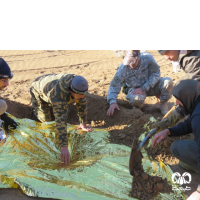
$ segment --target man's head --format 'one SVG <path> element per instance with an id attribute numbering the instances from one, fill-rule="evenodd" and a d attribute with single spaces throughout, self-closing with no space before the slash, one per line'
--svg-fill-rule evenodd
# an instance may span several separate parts
<path id="1" fill-rule="evenodd" d="M 179 55 L 180 50 L 158 50 L 159 53 L 164 56 L 166 60 L 174 61 L 178 61 Z"/>
<path id="2" fill-rule="evenodd" d="M 71 92 L 70 90 L 72 97 L 76 98 L 74 99 L 79 99 L 84 98 L 86 93 L 88 93 L 88 83 L 86 79 L 84 77 L 80 76 L 75 76 L 71 82 L 70 86 Z"/>
<path id="3" fill-rule="evenodd" d="M 2 90 L 8 86 L 9 84 L 9 78 L 10 80 L 13 76 L 11 73 L 10 67 L 8 65 L 3 58 L 0 58 L 0 90 Z"/>
<path id="4" fill-rule="evenodd" d="M 123 65 L 127 65 L 131 68 L 133 69 L 137 67 L 140 59 L 140 50 L 129 50 L 126 52 L 126 56 L 125 56 L 123 61 Z"/>
<path id="5" fill-rule="evenodd" d="M 176 99 L 176 103 L 184 108 L 186 112 L 186 114 L 188 114 L 192 113 L 193 110 L 197 99 L 199 95 L 198 86 L 198 81 L 191 78 L 194 76 L 190 75 L 186 75 L 177 82 L 173 88 L 172 93 L 173 95 Z"/>

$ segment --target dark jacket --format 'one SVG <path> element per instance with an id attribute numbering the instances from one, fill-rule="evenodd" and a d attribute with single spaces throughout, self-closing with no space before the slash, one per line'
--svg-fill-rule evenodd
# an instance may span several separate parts
<path id="1" fill-rule="evenodd" d="M 194 76 L 196 80 L 200 81 L 200 50 L 186 50 L 186 52 L 180 52 L 179 58 L 178 60 L 180 64 L 180 67 L 184 70 L 187 75 L 188 73 L 193 75 Z"/>
<path id="2" fill-rule="evenodd" d="M 198 86 L 198 81 L 190 79 L 190 76 L 185 76 L 177 82 L 173 89 L 172 93 L 175 97 L 181 101 L 184 106 L 185 112 L 188 114 L 190 114 L 188 118 L 183 122 L 179 123 L 178 125 L 171 128 L 169 128 L 170 134 L 170 136 L 179 136 L 194 133 L 194 139 L 198 146 L 198 153 L 197 158 L 198 156 L 199 172 L 199 188 L 200 186 L 200 98 L 198 89 L 197 84 Z"/>
<path id="3" fill-rule="evenodd" d="M 199 174 L 199 183 L 198 187 L 200 187 L 200 97 L 198 97 L 195 108 L 191 115 L 183 122 L 179 123 L 177 126 L 170 128 L 169 129 L 171 136 L 179 136 L 188 134 L 193 133 L 194 133 L 194 139 L 196 142 L 198 146 L 198 156 Z"/>

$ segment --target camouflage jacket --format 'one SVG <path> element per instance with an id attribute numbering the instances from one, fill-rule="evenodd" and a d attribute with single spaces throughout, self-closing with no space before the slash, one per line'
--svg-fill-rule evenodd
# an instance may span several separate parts
<path id="1" fill-rule="evenodd" d="M 59 144 L 62 148 L 62 146 L 67 146 L 67 121 L 68 111 L 67 107 L 69 103 L 75 102 L 77 107 L 79 118 L 80 123 L 86 123 L 87 121 L 86 117 L 87 113 L 86 108 L 86 98 L 78 99 L 80 100 L 75 100 L 70 94 L 69 87 L 72 80 L 76 75 L 72 74 L 68 74 L 62 73 L 60 74 L 49 74 L 39 77 L 33 82 L 32 87 L 40 94 L 40 98 L 51 105 L 53 108 L 53 113 L 55 117 L 56 128 L 58 140 L 59 140 Z"/>
<path id="2" fill-rule="evenodd" d="M 125 82 L 128 88 L 128 89 L 135 88 L 140 88 L 144 91 L 148 91 L 150 87 L 154 87 L 160 78 L 160 68 L 151 54 L 145 52 L 140 54 L 140 62 L 137 67 L 133 69 L 126 65 L 122 64 L 118 67 L 117 72 L 114 77 L 110 84 L 109 90 L 107 96 L 107 100 L 110 104 L 115 103 L 116 103 L 117 97 L 120 91 L 123 84 Z"/>

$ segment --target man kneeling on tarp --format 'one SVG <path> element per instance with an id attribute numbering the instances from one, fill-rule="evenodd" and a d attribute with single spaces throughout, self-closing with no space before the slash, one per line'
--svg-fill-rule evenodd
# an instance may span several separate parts
<path id="1" fill-rule="evenodd" d="M 35 116 L 42 122 L 53 121 L 55 120 L 56 125 L 56 129 L 57 135 L 61 149 L 61 161 L 67 164 L 70 160 L 70 157 L 67 145 L 68 145 L 67 136 L 67 126 L 68 108 L 68 104 L 75 102 L 77 107 L 79 117 L 80 125 L 78 128 L 89 132 L 93 131 L 91 127 L 86 126 L 87 121 L 86 100 L 85 95 L 88 91 L 88 83 L 86 79 L 81 76 L 77 76 L 73 74 L 68 74 L 63 73 L 59 74 L 50 74 L 39 77 L 32 83 L 30 90 L 31 95 L 32 111 Z"/>
<path id="2" fill-rule="evenodd" d="M 194 134 L 194 141 L 190 140 L 177 140 L 172 144 L 171 149 L 172 154 L 180 160 L 179 164 L 183 168 L 187 170 L 191 170 L 195 172 L 200 174 L 200 96 L 198 90 L 198 81 L 190 79 L 192 77 L 184 77 L 179 80 L 172 90 L 172 93 L 176 99 L 176 103 L 184 109 L 185 113 L 190 114 L 188 118 L 183 122 L 179 123 L 178 125 L 168 129 L 163 130 L 155 135 L 152 141 L 152 146 L 159 142 L 168 136 L 179 136 L 189 134 L 193 132 Z M 200 199 L 200 177 L 199 180 L 199 184 L 196 192 L 195 190 L 188 199 L 189 200 L 196 199 Z"/>

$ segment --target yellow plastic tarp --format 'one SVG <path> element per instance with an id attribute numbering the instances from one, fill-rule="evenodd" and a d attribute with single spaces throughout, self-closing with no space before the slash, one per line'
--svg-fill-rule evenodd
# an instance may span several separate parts
<path id="1" fill-rule="evenodd" d="M 129 173 L 128 164 L 130 152 L 130 148 L 123 145 L 111 144 L 108 139 L 109 134 L 106 130 L 95 129 L 90 133 L 84 133 L 77 131 L 75 126 L 68 125 L 69 150 L 71 157 L 71 162 L 67 165 L 60 164 L 60 153 L 55 136 L 55 123 L 40 123 L 27 119 L 14 119 L 21 124 L 16 130 L 11 131 L 6 141 L 0 148 L 0 168 L 1 180 L 0 187 L 20 187 L 27 196 L 44 197 L 62 199 L 96 199 L 131 199 L 128 194 L 131 190 L 132 177 Z"/>
<path id="2" fill-rule="evenodd" d="M 55 122 L 45 123 L 40 123 L 27 119 L 14 119 L 21 124 L 16 130 L 11 131 L 5 143 L 0 143 L 0 188 L 21 188 L 23 192 L 29 196 L 62 199 L 94 200 L 103 199 L 134 199 L 129 197 L 132 185 L 132 177 L 129 173 L 128 165 L 131 148 L 124 145 L 113 144 L 109 142 L 109 133 L 101 129 L 95 129 L 90 133 L 84 133 L 73 126 L 68 124 L 68 147 L 71 156 L 71 160 L 69 164 L 65 165 L 60 162 L 60 152 L 55 135 Z M 170 168 L 160 163 L 153 160 L 143 148 L 142 151 L 143 156 L 142 163 L 145 172 L 152 176 L 159 176 L 168 180 L 170 185 L 171 172 Z M 185 199 L 185 195 L 180 192 L 168 194 L 160 194 L 154 199 L 177 199 Z M 140 141 L 144 138 L 146 134 L 141 134 Z M 149 145 L 152 145 L 150 140 Z"/>

